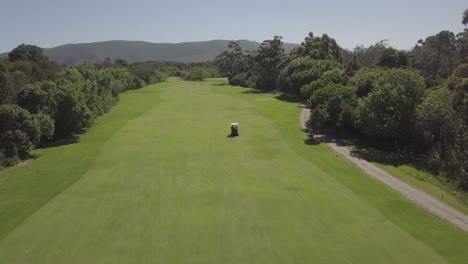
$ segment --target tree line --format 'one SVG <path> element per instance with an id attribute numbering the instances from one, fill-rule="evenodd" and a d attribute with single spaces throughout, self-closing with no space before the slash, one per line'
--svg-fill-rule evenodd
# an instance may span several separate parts
<path id="1" fill-rule="evenodd" d="M 100 68 L 113 67 L 117 66 L 126 68 L 142 80 L 148 84 L 161 82 L 165 80 L 169 77 L 178 77 L 190 81 L 201 81 L 207 78 L 211 78 L 220 77 L 220 76 L 213 62 L 204 62 L 190 63 L 163 61 L 165 62 L 155 61 L 137 62 L 130 65 L 123 59 L 115 59 L 113 64 L 111 58 L 105 58 L 102 64 L 96 65 Z"/>
<path id="2" fill-rule="evenodd" d="M 456 34 L 449 31 L 442 31 L 419 42 L 409 51 L 398 50 L 388 45 L 384 40 L 368 47 L 359 46 L 351 51 L 342 49 L 334 39 L 325 34 L 319 37 L 310 32 L 303 42 L 288 54 L 284 52 L 281 36 L 276 36 L 271 40 L 265 40 L 256 51 L 243 51 L 237 42 L 230 42 L 227 50 L 218 55 L 215 62 L 220 73 L 228 78 L 230 84 L 264 90 L 276 90 L 296 95 L 307 102 L 307 107 L 311 109 L 311 115 L 307 125 L 313 133 L 319 133 L 325 130 L 366 140 L 376 147 L 408 154 L 418 159 L 421 166 L 435 174 L 440 175 L 462 190 L 468 190 L 468 27 L 468 9 L 463 14 L 462 24 L 466 26 L 464 31 Z"/>
<path id="3" fill-rule="evenodd" d="M 119 94 L 126 90 L 137 89 L 143 86 L 144 82 L 126 68 L 112 67 L 99 69 L 94 65 L 83 63 L 64 68 L 48 60 L 41 49 L 35 46 L 22 44 L 10 52 L 7 59 L 0 59 L 0 166 L 10 166 L 16 164 L 19 160 L 27 158 L 31 150 L 41 144 L 55 140 L 62 139 L 87 127 L 99 116 L 107 112 L 118 100 Z"/>
<path id="4" fill-rule="evenodd" d="M 93 65 L 88 63 L 81 63 L 65 67 L 49 60 L 44 54 L 42 49 L 36 46 L 21 44 L 8 54 L 8 58 L 0 58 L 0 168 L 11 166 L 28 157 L 31 150 L 40 145 L 67 138 L 91 125 L 96 118 L 109 111 L 119 98 L 119 94 L 127 90 L 137 89 L 147 85 L 164 81 L 171 76 L 176 76 L 192 81 L 199 81 L 211 77 L 219 77 L 213 62 L 197 63 L 157 62 L 151 61 L 129 64 L 125 60 L 117 58 L 113 61 L 109 58 L 105 58 L 102 63 Z"/>

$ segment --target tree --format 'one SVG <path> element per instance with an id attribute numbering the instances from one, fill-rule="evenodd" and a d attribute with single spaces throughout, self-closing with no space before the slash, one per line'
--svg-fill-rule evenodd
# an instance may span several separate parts
<path id="1" fill-rule="evenodd" d="M 468 63 L 468 28 L 466 27 L 468 23 L 468 9 L 466 9 L 463 14 L 463 18 L 462 23 L 465 27 L 464 31 L 457 34 L 457 44 L 460 55 L 461 62 L 464 63 Z"/>
<path id="2" fill-rule="evenodd" d="M 37 84 L 29 84 L 24 87 L 18 92 L 17 99 L 17 104 L 21 107 L 28 110 L 29 112 L 34 114 L 40 112 L 42 107 L 45 103 L 47 95 L 44 91 L 41 90 L 40 85 L 36 83 Z"/>
<path id="3" fill-rule="evenodd" d="M 200 67 L 196 67 L 192 69 L 191 69 L 186 79 L 190 81 L 203 81 L 207 76 L 207 72 L 204 68 Z"/>
<path id="4" fill-rule="evenodd" d="M 40 140 L 40 130 L 36 125 L 32 116 L 28 111 L 16 105 L 6 105 L 0 105 L 0 124 L 3 124 L 0 127 L 0 147 L 5 155 L 10 158 L 18 157 L 23 159 L 33 147 Z"/>
<path id="5" fill-rule="evenodd" d="M 379 56 L 377 58 L 377 66 L 392 68 L 394 68 L 403 67 L 408 65 L 408 57 L 407 53 L 403 51 L 399 51 L 393 48 L 389 47 L 390 48 L 384 48 L 381 52 Z"/>
<path id="6" fill-rule="evenodd" d="M 155 68 L 156 70 L 155 66 L 149 63 L 138 63 L 140 64 L 135 64 L 130 66 L 130 70 L 137 76 L 141 79 L 145 81 L 146 83 L 150 83 L 151 82 L 151 78 L 154 74 Z"/>
<path id="7" fill-rule="evenodd" d="M 449 77 L 448 82 L 448 88 L 454 91 L 456 95 L 454 99 L 454 106 L 456 109 L 459 116 L 461 117 L 465 124 L 468 124 L 468 64 L 460 64 L 453 72 L 452 76 Z"/>
<path id="8" fill-rule="evenodd" d="M 421 74 L 432 81 L 449 78 L 453 70 L 459 63 L 459 58 L 457 55 L 457 45 L 455 36 L 453 32 L 446 31 L 442 31 L 433 36 L 430 36 L 424 40 L 419 40 L 417 45 L 413 49 L 411 53 L 412 57 L 412 65 L 421 72 Z"/>
<path id="9" fill-rule="evenodd" d="M 49 115 L 42 113 L 37 114 L 33 115 L 34 122 L 36 123 L 36 127 L 39 129 L 41 137 L 48 140 L 53 138 L 55 129 L 55 125 L 53 120 Z"/>
<path id="10" fill-rule="evenodd" d="M 114 60 L 114 65 L 120 66 L 124 66 L 128 65 L 127 61 L 123 59 L 118 58 Z"/>
<path id="11" fill-rule="evenodd" d="M 249 69 L 247 62 L 248 62 L 246 55 L 242 50 L 238 41 L 232 41 L 228 43 L 228 50 L 224 51 L 217 56 L 215 60 L 215 64 L 220 74 L 227 77 L 230 83 L 235 76 L 242 73 L 246 73 Z"/>
<path id="12" fill-rule="evenodd" d="M 58 104 L 60 100 L 60 92 L 58 88 L 56 83 L 52 81 L 45 81 L 36 83 L 40 88 L 41 104 L 39 108 L 38 106 L 39 111 L 37 111 L 48 115 L 52 117 L 53 118 L 55 117 L 58 111 Z M 45 93 L 45 98 L 42 98 L 42 93 Z"/>
<path id="13" fill-rule="evenodd" d="M 21 44 L 10 52 L 8 55 L 9 59 L 11 62 L 22 61 L 28 61 L 33 62 L 38 64 L 42 64 L 46 62 L 47 61 L 47 57 L 43 54 L 43 50 L 37 46 Z"/>
<path id="14" fill-rule="evenodd" d="M 425 92 L 424 99 L 416 108 L 416 125 L 421 135 L 423 136 L 426 146 L 437 146 L 440 150 L 443 156 L 446 154 L 444 150 L 446 146 L 455 144 L 459 131 L 461 125 L 461 121 L 456 114 L 454 110 L 453 100 L 454 94 L 445 87 L 442 86 L 436 89 L 430 89 Z"/>
<path id="15" fill-rule="evenodd" d="M 10 88 L 13 88 L 9 86 L 7 73 L 0 71 L 0 104 L 8 103 L 9 102 L 13 101 L 13 100 L 15 96 L 15 92 Z"/>
<path id="16" fill-rule="evenodd" d="M 466 184 L 468 181 L 468 152 L 465 151 L 468 146 L 468 141 L 464 138 L 463 134 L 466 129 L 463 125 L 461 120 L 455 112 L 453 102 L 454 93 L 443 86 L 436 89 L 431 89 L 426 91 L 423 101 L 416 109 L 416 126 L 420 135 L 422 135 L 423 143 L 423 149 L 428 156 L 425 160 L 425 164 L 432 172 L 437 173 L 442 171 L 448 174 L 448 176 L 457 182 Z"/>
<path id="17" fill-rule="evenodd" d="M 25 86 L 29 83 L 30 83 L 30 79 L 27 73 L 26 73 L 19 71 L 13 71 L 15 72 L 10 72 L 6 74 L 6 78 L 7 80 L 6 84 L 2 90 L 2 98 L 0 98 L 2 103 L 8 104 L 12 104 L 16 103 L 16 100 L 18 92 Z"/>
<path id="18" fill-rule="evenodd" d="M 350 84 L 356 87 L 356 92 L 357 96 L 362 97 L 368 96 L 366 95 L 373 90 L 375 83 L 379 77 L 383 74 L 384 69 L 383 69 L 376 67 L 364 67 L 366 68 L 361 68 L 350 81 Z"/>
<path id="19" fill-rule="evenodd" d="M 334 39 L 329 37 L 327 34 L 323 34 L 322 37 L 315 37 L 311 31 L 301 44 L 301 45 L 295 48 L 290 52 L 288 61 L 303 57 L 309 57 L 316 60 L 330 60 L 342 63 L 343 60 L 341 52 L 341 49 Z"/>
<path id="20" fill-rule="evenodd" d="M 360 101 L 357 110 L 357 127 L 366 135 L 385 144 L 395 146 L 404 146 L 413 143 L 415 134 L 414 129 L 416 107 L 421 102 L 425 88 L 424 80 L 417 71 L 407 69 L 389 69 L 381 72 L 382 75 L 375 81 L 374 86 L 367 96 Z"/>
<path id="21" fill-rule="evenodd" d="M 25 158 L 30 150 L 39 144 L 41 140 L 47 140 L 64 137 L 89 125 L 95 118 L 109 110 L 112 105 L 118 100 L 118 95 L 125 90 L 140 88 L 144 83 L 139 78 L 128 71 L 126 67 L 113 68 L 105 67 L 99 70 L 93 65 L 85 63 L 77 64 L 68 67 L 55 76 L 57 68 L 46 59 L 42 61 L 40 54 L 40 49 L 22 45 L 10 53 L 12 62 L 0 58 L 0 165 L 12 165 L 20 159 Z M 45 80 L 50 77 L 56 81 Z"/>
<path id="22" fill-rule="evenodd" d="M 359 70 L 360 66 L 358 63 L 357 58 L 357 56 L 346 50 L 343 50 L 343 59 L 345 63 L 345 72 L 347 76 L 352 76 Z"/>
<path id="23" fill-rule="evenodd" d="M 35 46 L 22 44 L 17 47 L 9 53 L 9 61 L 12 62 L 7 64 L 1 63 L 0 67 L 5 68 L 2 72 L 12 72 L 19 71 L 24 73 L 27 77 L 27 83 L 32 83 L 38 81 L 49 80 L 54 79 L 56 74 L 62 69 L 57 63 L 48 60 L 48 58 L 43 54 L 43 50 L 40 48 Z"/>
<path id="24" fill-rule="evenodd" d="M 108 65 L 112 64 L 112 62 L 111 58 L 107 57 L 106 57 L 103 62 L 103 64 Z"/>
<path id="25" fill-rule="evenodd" d="M 463 14 L 462 24 L 466 26 L 468 23 L 468 9 L 466 9 Z"/>
<path id="26" fill-rule="evenodd" d="M 83 77 L 77 69 L 73 67 L 67 67 L 64 71 L 59 74 L 57 79 L 58 93 L 56 94 L 57 110 L 54 119 L 56 126 L 56 135 L 59 137 L 64 137 L 89 125 L 93 119 L 93 114 L 86 104 L 86 96 L 83 91 L 83 87 L 85 83 Z"/>
<path id="27" fill-rule="evenodd" d="M 256 85 L 257 89 L 268 90 L 273 90 L 276 88 L 278 77 L 280 73 L 281 69 L 281 65 L 285 56 L 283 44 L 281 36 L 276 36 L 271 40 L 266 40 L 262 42 L 256 54 L 255 59 L 255 66 L 254 70 L 258 77 Z"/>
<path id="28" fill-rule="evenodd" d="M 313 131 L 319 130 L 325 128 L 341 129 L 341 133 L 343 134 L 346 127 L 353 127 L 354 115 L 355 115 L 354 110 L 358 103 L 357 98 L 352 87 L 341 85 L 343 84 L 329 83 L 328 85 L 313 92 L 310 98 L 307 102 L 307 106 L 311 109 L 311 115 L 308 123 Z"/>
<path id="29" fill-rule="evenodd" d="M 353 68 L 357 69 L 363 67 L 370 67 L 375 66 L 378 62 L 378 60 L 384 50 L 389 48 L 392 49 L 391 47 L 388 47 L 387 40 L 382 40 L 374 44 L 367 47 L 362 46 L 364 45 L 357 46 L 354 48 L 351 54 L 347 55 L 348 60 L 344 60 L 346 64 L 352 64 Z"/>
<path id="30" fill-rule="evenodd" d="M 150 80 L 150 83 L 158 83 L 163 82 L 168 79 L 168 75 L 163 72 L 157 70 L 153 72 L 153 75 Z"/>
<path id="31" fill-rule="evenodd" d="M 309 98 L 314 92 L 320 89 L 325 87 L 330 84 L 344 84 L 345 82 L 345 75 L 343 70 L 339 68 L 334 68 L 332 69 L 327 71 L 323 73 L 319 79 L 311 82 L 301 87 L 300 92 L 301 90 L 301 95 L 305 98 Z"/>
<path id="32" fill-rule="evenodd" d="M 285 92 L 293 93 L 297 94 L 301 94 L 302 87 L 309 84 L 314 81 L 319 80 L 325 72 L 335 69 L 339 69 L 342 70 L 343 68 L 342 64 L 334 61 L 326 60 L 315 60 L 309 57 L 303 57 L 294 60 L 284 68 L 281 72 L 279 76 L 279 89 Z M 306 98 L 309 96 L 312 91 L 307 91 Z"/>

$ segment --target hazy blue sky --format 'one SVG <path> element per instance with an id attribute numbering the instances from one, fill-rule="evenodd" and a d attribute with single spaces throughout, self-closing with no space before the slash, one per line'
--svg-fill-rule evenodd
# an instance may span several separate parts
<path id="1" fill-rule="evenodd" d="M 463 30 L 462 13 L 468 6 L 468 1 L 452 0 L 389 0 L 385 1 L 371 0 L 355 0 L 351 1 L 337 0 L 284 0 L 280 1 L 270 0 L 257 1 L 253 0 L 233 0 L 229 1 L 201 0 L 186 1 L 182 0 L 73 0 L 0 0 L 0 52 L 9 51 L 21 43 L 33 44 L 43 47 L 51 47 L 68 43 L 77 43 L 110 40 L 140 40 L 152 42 L 179 42 L 218 39 L 246 39 L 260 41 L 271 38 L 275 35 L 281 35 L 286 42 L 300 43 L 311 30 L 316 36 L 326 33 L 335 38 L 342 47 L 351 49 L 358 44 L 369 45 L 388 38 L 390 45 L 402 49 L 409 49 L 420 39 L 444 30 L 459 32 Z"/>

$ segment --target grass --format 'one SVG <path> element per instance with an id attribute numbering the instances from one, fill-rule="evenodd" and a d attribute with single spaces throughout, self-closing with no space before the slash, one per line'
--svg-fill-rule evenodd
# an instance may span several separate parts
<path id="1" fill-rule="evenodd" d="M 28 161 L 25 166 L 5 170 L 0 176 L 0 259 L 5 263 L 341 263 L 467 263 L 468 234 L 435 217 L 409 202 L 398 194 L 366 176 L 356 167 L 336 155 L 323 144 L 310 146 L 305 144 L 306 135 L 299 129 L 298 118 L 300 110 L 297 104 L 274 94 L 262 93 L 245 93 L 245 89 L 219 85 L 224 79 L 215 79 L 201 83 L 171 81 L 123 94 L 119 104 L 79 138 L 78 143 L 37 150 L 37 159 Z M 229 122 L 240 122 L 240 138 L 227 138 Z"/>
<path id="2" fill-rule="evenodd" d="M 430 173 L 420 170 L 408 164 L 404 165 L 395 166 L 377 163 L 376 165 L 396 177 L 421 190 L 437 199 L 466 214 L 468 214 L 468 205 L 466 202 L 466 196 L 447 185 L 449 183 L 443 183 Z"/>
<path id="3" fill-rule="evenodd" d="M 410 162 L 411 158 L 400 156 L 394 153 L 361 146 L 357 147 L 356 143 L 349 141 L 344 141 L 345 144 L 355 153 L 363 157 L 385 171 L 416 188 L 421 190 L 435 198 L 468 215 L 468 196 L 458 190 L 443 179 L 421 169 L 419 169 Z"/>

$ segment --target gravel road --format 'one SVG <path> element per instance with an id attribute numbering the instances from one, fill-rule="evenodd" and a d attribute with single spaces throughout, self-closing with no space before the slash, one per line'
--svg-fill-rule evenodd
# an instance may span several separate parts
<path id="1" fill-rule="evenodd" d="M 363 170 L 366 174 L 390 187 L 400 193 L 408 199 L 435 215 L 448 221 L 468 233 L 468 216 L 421 191 L 394 177 L 388 173 L 371 163 L 354 154 L 344 146 L 339 145 L 336 141 L 329 137 L 322 135 L 316 135 L 316 137 L 320 139 L 336 152 L 344 157 Z M 310 109 L 303 106 L 300 117 L 300 125 L 304 130 L 306 127 L 306 123 L 310 115 Z"/>

